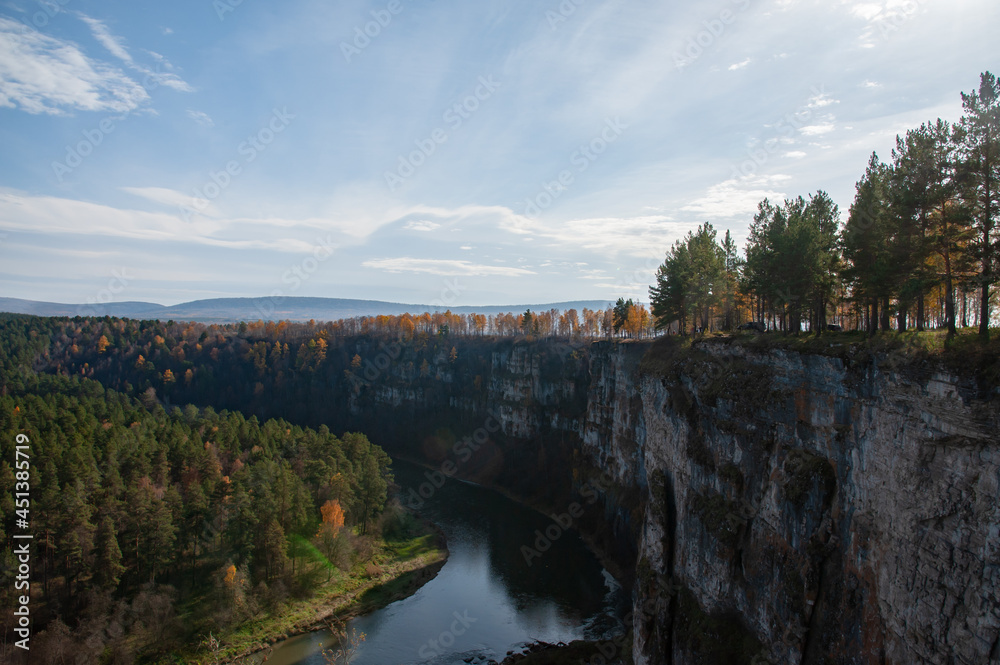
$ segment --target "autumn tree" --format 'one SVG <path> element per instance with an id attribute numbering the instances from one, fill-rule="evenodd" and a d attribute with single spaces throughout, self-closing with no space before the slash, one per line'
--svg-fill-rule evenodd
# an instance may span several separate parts
<path id="1" fill-rule="evenodd" d="M 991 286 L 1000 280 L 1000 238 L 994 238 L 994 231 L 1000 211 L 1000 85 L 992 73 L 986 72 L 981 75 L 979 90 L 962 94 L 964 114 L 956 137 L 960 146 L 959 177 L 976 233 L 976 238 L 971 249 L 979 264 L 978 282 L 980 287 L 980 315 L 979 336 L 985 340 L 989 338 Z"/>

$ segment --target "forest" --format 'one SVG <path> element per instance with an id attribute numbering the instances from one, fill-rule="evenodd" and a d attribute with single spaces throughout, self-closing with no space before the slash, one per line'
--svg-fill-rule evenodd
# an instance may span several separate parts
<path id="1" fill-rule="evenodd" d="M 145 663 L 235 627 L 286 599 L 309 597 L 317 583 L 357 566 L 374 566 L 382 535 L 407 526 L 397 506 L 387 505 L 387 491 L 393 480 L 388 455 L 359 432 L 335 436 L 325 427 L 310 430 L 276 418 L 262 422 L 237 412 L 191 406 L 166 408 L 152 391 L 136 397 L 110 389 L 80 373 L 36 372 L 60 343 L 59 325 L 30 317 L 7 317 L 0 324 L 0 481 L 2 605 L 13 608 L 14 471 L 11 465 L 16 434 L 28 433 L 32 450 L 30 524 L 35 537 L 32 583 L 36 586 L 32 662 Z M 97 353 L 108 353 L 101 337 L 76 337 L 71 347 L 87 344 Z M 3 621 L 5 656 L 13 655 L 8 615 Z M 68 327 L 81 330 L 104 323 L 79 322 Z"/>
<path id="2" fill-rule="evenodd" d="M 950 335 L 974 325 L 983 339 L 996 321 L 999 243 L 995 227 L 1000 209 L 1000 85 L 988 71 L 975 91 L 962 95 L 964 114 L 957 122 L 931 121 L 898 137 L 888 163 L 872 154 L 844 223 L 837 206 L 825 191 L 780 202 L 760 201 L 742 253 L 728 230 L 721 239 L 707 222 L 670 247 L 649 291 L 651 307 L 623 298 L 606 310 L 515 312 L 490 316 L 447 312 L 365 317 L 329 322 L 264 321 L 215 324 L 89 317 L 51 318 L 0 314 L 0 538 L 5 544 L 0 565 L 2 603 L 13 607 L 14 449 L 17 433 L 30 433 L 32 450 L 31 522 L 35 546 L 37 648 L 44 662 L 61 663 L 83 653 L 89 663 L 153 662 L 257 618 L 263 609 L 312 594 L 318 582 L 354 570 L 373 578 L 392 537 L 411 534 L 413 523 L 390 498 L 393 480 L 389 456 L 360 432 L 331 433 L 332 415 L 383 371 L 393 371 L 416 388 L 430 390 L 456 366 L 480 383 L 488 359 L 475 357 L 465 342 L 486 336 L 512 343 L 541 336 L 583 341 L 747 328 L 795 333 L 848 329 L 868 332 L 943 329 Z M 10 653 L 10 617 L 3 618 L 4 652 Z"/>
<path id="3" fill-rule="evenodd" d="M 856 191 L 846 222 L 841 225 L 839 208 L 825 191 L 780 202 L 761 201 L 749 228 L 748 239 L 741 257 L 728 230 L 720 243 L 713 225 L 706 223 L 670 248 L 649 292 L 655 327 L 674 331 L 729 330 L 751 320 L 787 332 L 824 331 L 830 326 L 867 332 L 938 328 L 954 335 L 959 327 L 977 326 L 980 337 L 988 338 L 990 325 L 996 325 L 997 293 L 992 287 L 1000 280 L 1000 238 L 996 232 L 1000 203 L 1000 87 L 994 74 L 983 72 L 978 89 L 962 95 L 964 114 L 956 123 L 938 119 L 898 135 L 888 163 L 873 153 Z"/>

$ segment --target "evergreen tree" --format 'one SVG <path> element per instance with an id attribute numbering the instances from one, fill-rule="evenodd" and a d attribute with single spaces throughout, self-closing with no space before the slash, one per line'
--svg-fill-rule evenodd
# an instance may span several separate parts
<path id="1" fill-rule="evenodd" d="M 938 280 L 930 259 L 933 248 L 933 237 L 930 233 L 933 187 L 940 177 L 935 159 L 937 139 L 932 125 L 924 124 L 920 128 L 908 131 L 904 137 L 897 136 L 897 142 L 894 150 L 889 192 L 891 208 L 895 228 L 890 249 L 891 259 L 896 268 L 892 280 L 898 292 L 898 327 L 901 332 L 906 329 L 906 313 L 912 302 L 916 305 L 915 320 L 917 330 L 923 331 L 925 323 L 925 296 Z"/>
<path id="2" fill-rule="evenodd" d="M 972 248 L 979 265 L 978 281 L 980 288 L 980 320 L 979 335 L 988 340 L 989 334 L 991 285 L 1000 281 L 1000 238 L 994 238 L 994 231 L 1000 211 L 1000 85 L 993 74 L 986 72 L 981 75 L 979 90 L 962 95 L 964 113 L 957 136 L 961 149 L 959 170 L 965 196 L 975 226 L 976 238 Z"/>
<path id="3" fill-rule="evenodd" d="M 723 301 L 729 281 L 726 269 L 726 254 L 716 240 L 716 232 L 710 223 L 705 223 L 672 246 L 664 262 L 657 270 L 655 285 L 649 291 L 655 324 L 658 330 L 668 326 L 674 321 L 678 321 L 681 333 L 685 331 L 689 320 L 702 330 L 708 330 Z"/>
<path id="4" fill-rule="evenodd" d="M 96 560 L 94 568 L 94 574 L 95 582 L 103 588 L 113 591 L 119 584 L 122 575 L 126 570 L 122 562 L 122 554 L 117 539 L 114 523 L 110 517 L 104 515 L 99 524 L 96 536 Z"/>
<path id="5" fill-rule="evenodd" d="M 876 333 L 881 322 L 888 328 L 888 303 L 891 293 L 892 257 L 884 240 L 890 236 L 891 220 L 891 211 L 888 203 L 889 169 L 873 152 L 863 178 L 856 184 L 856 194 L 841 239 L 843 252 L 846 262 L 842 271 L 843 278 L 851 284 L 855 298 L 864 310 L 864 326 L 872 336 Z M 879 315 L 880 309 L 884 316 Z"/>
<path id="6" fill-rule="evenodd" d="M 359 493 L 362 506 L 362 532 L 367 533 L 369 520 L 384 507 L 387 495 L 388 484 L 375 455 L 371 454 L 365 457 L 361 464 L 359 480 Z"/>

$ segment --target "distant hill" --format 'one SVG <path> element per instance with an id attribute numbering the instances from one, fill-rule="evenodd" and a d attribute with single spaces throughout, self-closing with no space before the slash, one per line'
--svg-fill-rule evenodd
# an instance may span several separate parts
<path id="1" fill-rule="evenodd" d="M 602 300 L 573 301 L 556 303 L 501 306 L 468 306 L 448 307 L 336 298 L 298 297 L 224 298 L 198 300 L 171 306 L 135 301 L 101 304 L 64 304 L 0 297 L 0 312 L 31 314 L 41 316 L 112 316 L 126 318 L 192 321 L 211 323 L 264 320 L 327 321 L 363 316 L 417 314 L 450 310 L 461 314 L 476 313 L 489 315 L 507 312 L 521 313 L 528 309 L 532 311 L 582 309 L 603 309 L 614 303 Z"/>

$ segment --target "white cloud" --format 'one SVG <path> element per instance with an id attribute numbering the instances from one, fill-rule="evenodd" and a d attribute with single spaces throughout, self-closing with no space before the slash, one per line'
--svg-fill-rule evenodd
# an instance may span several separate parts
<path id="1" fill-rule="evenodd" d="M 200 111 L 188 109 L 186 115 L 200 125 L 204 127 L 213 127 L 215 123 L 211 117 L 207 113 Z"/>
<path id="2" fill-rule="evenodd" d="M 695 225 L 677 222 L 670 217 L 662 215 L 648 215 L 632 217 L 602 217 L 574 219 L 561 223 L 554 222 L 541 225 L 536 232 L 541 237 L 555 241 L 556 245 L 563 248 L 577 248 L 612 255 L 629 255 L 641 257 L 658 256 L 675 240 L 680 238 L 687 230 L 693 229 Z"/>
<path id="3" fill-rule="evenodd" d="M 732 64 L 728 68 L 729 71 L 735 71 L 744 68 L 751 63 L 751 59 L 749 57 L 744 60 L 740 62 Z"/>
<path id="4" fill-rule="evenodd" d="M 441 227 L 441 225 L 429 220 L 414 220 L 406 223 L 403 229 L 424 232 L 429 232 Z"/>
<path id="5" fill-rule="evenodd" d="M 808 153 L 801 151 L 790 151 L 784 154 L 785 158 L 800 159 L 806 157 Z"/>
<path id="6" fill-rule="evenodd" d="M 129 65 L 134 65 L 132 57 L 126 50 L 122 39 L 113 35 L 104 23 L 83 14 L 79 14 L 82 21 L 87 24 L 95 38 L 99 42 L 113 55 Z"/>
<path id="7" fill-rule="evenodd" d="M 193 88 L 177 75 L 165 70 L 172 70 L 173 66 L 161 55 L 151 51 L 145 51 L 158 62 L 156 70 L 136 62 L 126 48 L 123 39 L 112 34 L 109 28 L 101 21 L 78 12 L 79 17 L 90 29 L 95 38 L 99 42 L 113 55 L 121 60 L 131 69 L 143 75 L 144 81 L 148 80 L 181 92 L 192 92 Z"/>
<path id="8" fill-rule="evenodd" d="M 450 260 L 426 259 L 407 257 L 398 258 L 371 259 L 363 262 L 362 266 L 394 273 L 406 272 L 431 274 L 441 276 L 505 276 L 510 277 L 537 274 L 527 269 L 501 266 L 478 264 L 463 260 Z"/>
<path id="9" fill-rule="evenodd" d="M 835 125 L 832 123 L 823 123 L 819 124 L 804 126 L 799 130 L 803 135 L 810 136 L 820 136 L 831 132 L 835 130 Z"/>
<path id="10" fill-rule="evenodd" d="M 20 108 L 29 113 L 58 114 L 67 109 L 122 112 L 132 111 L 149 98 L 147 92 L 119 69 L 90 59 L 74 43 L 47 36 L 9 19 L 0 18 L 0 107 Z"/>
<path id="11" fill-rule="evenodd" d="M 869 89 L 878 88 L 882 87 L 882 84 L 878 82 L 870 80 L 865 80 L 861 85 L 861 87 Z"/>
<path id="12" fill-rule="evenodd" d="M 172 189 L 157 187 L 121 187 L 123 191 L 166 206 L 180 209 L 196 210 L 206 217 L 218 218 L 222 216 L 220 211 L 211 203 L 198 210 L 194 197 Z"/>
<path id="13" fill-rule="evenodd" d="M 178 212 L 153 212 L 142 210 L 117 208 L 106 205 L 49 196 L 30 196 L 8 191 L 0 191 L 0 223 L 5 229 L 44 234 L 81 235 L 149 241 L 185 243 L 232 249 L 259 249 L 298 253 L 311 252 L 317 245 L 317 238 L 330 236 L 330 225 L 323 220 L 310 219 L 300 220 L 253 219 L 239 218 L 216 219 L 201 216 L 186 222 Z M 168 189 L 151 188 L 124 188 L 129 192 L 171 207 L 183 195 Z M 317 229 L 325 229 L 327 234 L 317 233 Z"/>
<path id="14" fill-rule="evenodd" d="M 814 95 L 810 97 L 805 107 L 809 109 L 821 108 L 840 103 L 840 101 L 831 97 L 821 86 L 819 89 L 813 89 Z"/>
<path id="15" fill-rule="evenodd" d="M 693 201 L 681 209 L 685 211 L 695 213 L 708 218 L 721 218 L 747 216 L 752 216 L 759 202 L 765 198 L 782 200 L 785 194 L 772 188 L 776 184 L 789 180 L 790 176 L 782 174 L 771 176 L 750 177 L 727 180 L 709 187 L 704 196 Z"/>

